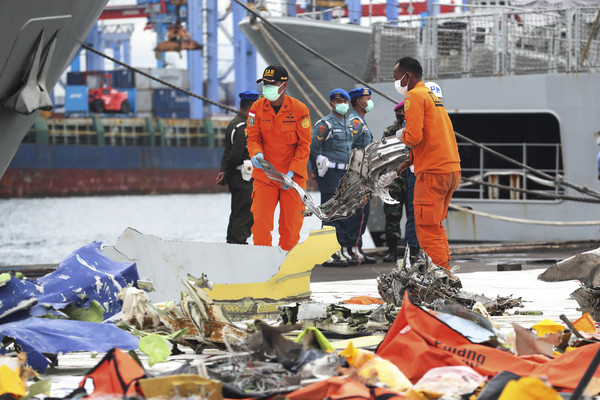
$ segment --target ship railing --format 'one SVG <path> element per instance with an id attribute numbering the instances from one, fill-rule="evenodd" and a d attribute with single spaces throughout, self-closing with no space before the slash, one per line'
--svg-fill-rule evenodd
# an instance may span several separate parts
<path id="1" fill-rule="evenodd" d="M 560 72 L 598 72 L 600 68 L 600 58 L 599 9 L 583 7 L 551 10 L 501 10 L 489 13 L 444 15 L 435 17 L 415 18 L 387 23 L 377 23 L 373 25 L 364 78 L 369 82 L 393 81 L 392 70 L 398 59 L 405 56 L 413 56 L 421 61 L 426 79 L 507 75 Z"/>
<path id="2" fill-rule="evenodd" d="M 553 195 L 564 194 L 564 189 L 556 187 L 555 182 L 547 179 L 541 178 L 524 168 L 517 168 L 513 165 L 506 162 L 499 161 L 496 157 L 469 143 L 458 143 L 461 156 L 461 163 L 462 175 L 469 180 L 463 180 L 453 197 L 486 200 L 506 199 L 511 200 L 544 200 L 553 201 Z M 486 146 L 504 154 L 511 154 L 513 159 L 538 170 L 548 175 L 557 177 L 563 175 L 561 148 L 559 143 L 482 143 Z M 478 184 L 479 180 L 485 182 L 490 185 Z M 503 186 L 517 190 L 511 190 L 497 186 Z M 546 194 L 540 196 L 539 192 Z"/>
<path id="3" fill-rule="evenodd" d="M 209 121 L 185 119 L 137 118 L 48 118 L 38 117 L 23 141 L 29 143 L 57 145 L 94 145 L 117 146 L 156 146 L 179 147 L 223 147 L 225 134 L 228 120 L 215 120 Z"/>
<path id="4" fill-rule="evenodd" d="M 294 16 L 298 18 L 320 20 L 337 23 L 341 23 L 343 18 L 345 18 L 345 6 L 341 5 L 329 6 L 332 4 L 341 4 L 344 2 L 336 1 L 310 1 L 305 4 L 302 12 L 298 12 L 297 6 L 296 2 L 281 0 L 259 0 L 251 7 L 260 12 L 272 17 L 290 17 Z"/>

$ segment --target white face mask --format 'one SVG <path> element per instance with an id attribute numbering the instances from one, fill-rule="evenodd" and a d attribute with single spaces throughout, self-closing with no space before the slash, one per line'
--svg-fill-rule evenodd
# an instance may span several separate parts
<path id="1" fill-rule="evenodd" d="M 596 140 L 597 144 L 600 145 L 600 136 L 598 136 Z"/>
<path id="2" fill-rule="evenodd" d="M 407 94 L 408 90 L 408 81 L 406 86 L 401 86 L 401 82 L 404 77 L 407 74 L 404 74 L 401 78 L 400 80 L 396 80 L 394 84 L 397 91 L 400 95 L 404 96 Z"/>

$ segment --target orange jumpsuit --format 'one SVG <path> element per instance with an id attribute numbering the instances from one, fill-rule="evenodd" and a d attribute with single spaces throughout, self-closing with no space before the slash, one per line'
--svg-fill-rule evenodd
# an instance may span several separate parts
<path id="1" fill-rule="evenodd" d="M 407 94 L 404 102 L 406 125 L 402 138 L 405 145 L 412 146 L 411 159 L 415 169 L 416 181 L 414 191 L 414 211 L 416 232 L 419 243 L 435 264 L 449 269 L 450 254 L 447 236 L 442 222 L 447 216 L 450 200 L 460 181 L 461 171 L 458 149 L 451 121 L 441 101 L 420 81 Z"/>
<path id="2" fill-rule="evenodd" d="M 303 188 L 306 188 L 307 166 L 310 153 L 311 133 L 311 123 L 307 105 L 285 94 L 284 100 L 277 115 L 267 98 L 261 98 L 253 104 L 250 110 L 247 123 L 247 141 L 250 158 L 259 153 L 263 153 L 264 159 L 269 162 L 281 173 L 294 172 L 294 181 Z M 262 170 L 253 168 L 253 201 L 251 209 L 254 219 L 252 230 L 254 245 L 272 246 L 273 215 L 278 201 L 280 206 L 279 229 L 280 238 L 279 246 L 288 252 L 298 243 L 303 220 L 304 205 L 294 189 L 284 190 L 280 184 L 270 180 Z"/>

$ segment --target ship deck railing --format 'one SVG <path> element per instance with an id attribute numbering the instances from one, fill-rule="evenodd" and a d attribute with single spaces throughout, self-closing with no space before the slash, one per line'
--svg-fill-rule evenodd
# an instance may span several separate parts
<path id="1" fill-rule="evenodd" d="M 600 68 L 600 39 L 598 19 L 600 12 L 598 8 L 581 7 L 576 8 L 533 10 L 510 10 L 506 8 L 493 12 L 444 15 L 373 24 L 371 38 L 364 75 L 366 81 L 374 82 L 393 81 L 392 70 L 399 56 L 411 56 L 420 60 L 424 70 L 424 78 L 428 79 L 511 75 L 539 73 L 572 72 L 598 72 Z"/>
<path id="2" fill-rule="evenodd" d="M 160 118 L 51 118 L 39 117 L 33 125 L 24 139 L 24 143 L 35 143 L 55 145 L 94 145 L 117 146 L 153 146 L 176 147 L 220 147 L 224 145 L 225 133 L 229 120 L 166 119 Z"/>
<path id="3" fill-rule="evenodd" d="M 461 168 L 463 176 L 475 181 L 482 181 L 492 184 L 487 186 L 466 181 L 462 183 L 454 194 L 454 198 L 463 198 L 485 200 L 496 200 L 500 199 L 517 200 L 541 200 L 554 201 L 554 195 L 561 195 L 565 193 L 563 189 L 556 186 L 554 181 L 542 178 L 524 168 L 520 168 L 506 161 L 500 160 L 483 149 L 468 143 L 458 143 L 461 156 Z M 503 154 L 510 154 L 514 160 L 553 177 L 558 177 L 563 175 L 561 147 L 559 143 L 481 143 L 487 147 Z M 493 185 L 500 185 L 516 189 L 515 191 L 504 189 Z M 546 197 L 537 193 L 546 193 Z"/>

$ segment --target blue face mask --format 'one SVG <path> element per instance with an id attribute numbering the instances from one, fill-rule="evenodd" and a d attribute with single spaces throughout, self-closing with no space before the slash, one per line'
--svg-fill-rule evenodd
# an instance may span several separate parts
<path id="1" fill-rule="evenodd" d="M 266 99 L 270 101 L 276 101 L 280 96 L 279 90 L 280 88 L 283 84 L 279 86 L 271 85 L 264 85 L 263 88 L 263 94 Z"/>
<path id="2" fill-rule="evenodd" d="M 339 114 L 344 115 L 349 109 L 349 104 L 345 103 L 340 103 L 335 105 L 335 111 Z"/>

